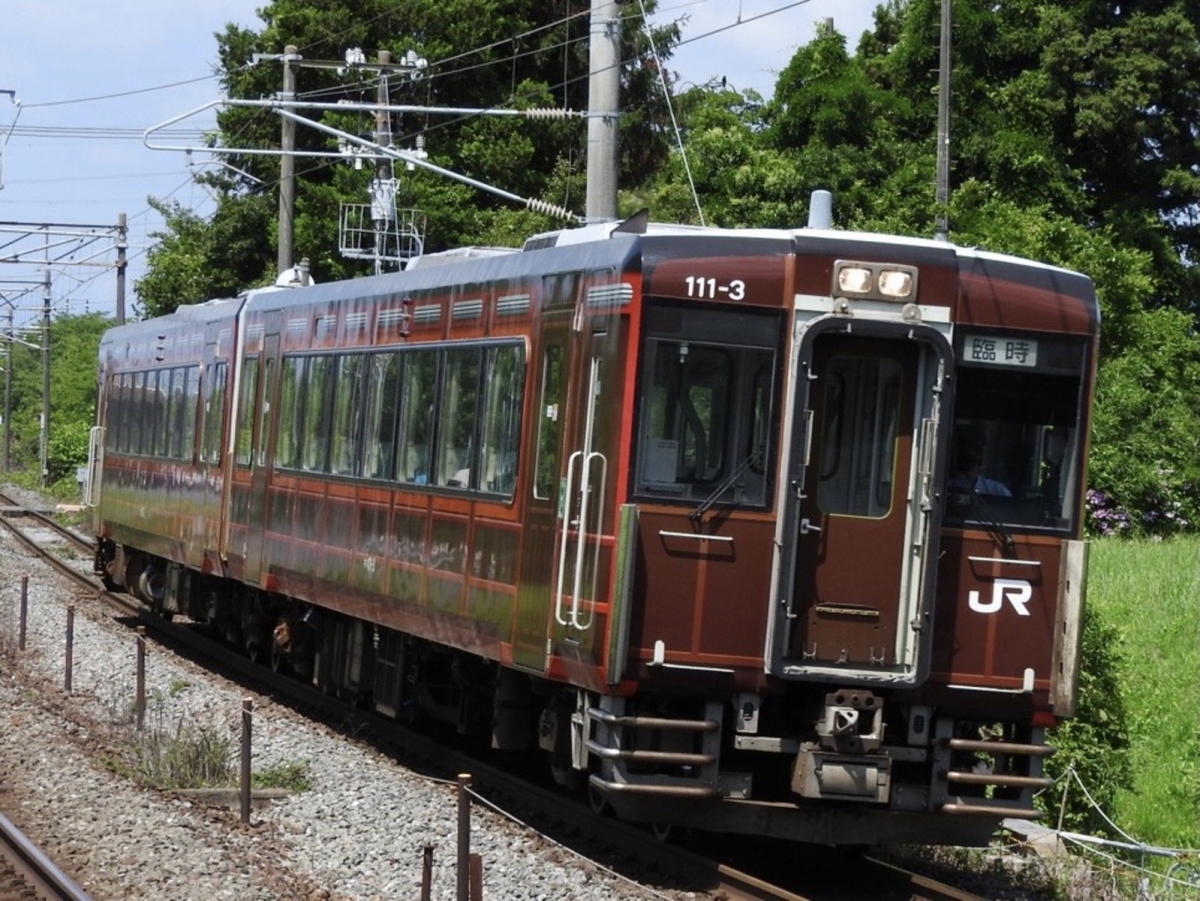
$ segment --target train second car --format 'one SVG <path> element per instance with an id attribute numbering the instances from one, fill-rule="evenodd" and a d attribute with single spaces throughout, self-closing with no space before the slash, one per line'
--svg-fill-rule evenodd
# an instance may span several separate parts
<path id="1" fill-rule="evenodd" d="M 984 843 L 1003 816 L 1034 817 L 1047 727 L 1073 712 L 1085 561 L 1080 519 L 1099 314 L 1091 281 L 1075 273 L 938 242 L 828 230 L 752 231 L 658 227 L 634 221 L 538 236 L 517 252 L 476 251 L 425 257 L 402 273 L 284 290 L 262 290 L 110 330 L 103 340 L 91 486 L 99 572 L 157 609 L 211 623 L 254 656 L 394 716 L 435 716 L 502 749 L 544 751 L 556 776 L 627 819 L 823 842 Z"/>

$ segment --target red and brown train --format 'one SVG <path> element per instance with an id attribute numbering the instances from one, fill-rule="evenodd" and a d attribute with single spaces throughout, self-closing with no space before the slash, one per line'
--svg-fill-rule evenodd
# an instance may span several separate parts
<path id="1" fill-rule="evenodd" d="M 92 479 L 98 570 L 157 609 L 213 623 L 255 655 L 390 714 L 429 713 L 504 749 L 545 751 L 556 773 L 629 819 L 835 843 L 984 841 L 1004 815 L 1031 816 L 1048 726 L 1073 712 L 1085 561 L 1081 532 L 1084 469 L 1099 321 L 1092 282 L 1076 273 L 936 242 L 829 230 L 751 231 L 657 227 L 636 221 L 539 236 L 518 252 L 476 251 L 425 257 L 402 273 L 297 288 L 257 291 L 113 329 L 103 338 Z"/>

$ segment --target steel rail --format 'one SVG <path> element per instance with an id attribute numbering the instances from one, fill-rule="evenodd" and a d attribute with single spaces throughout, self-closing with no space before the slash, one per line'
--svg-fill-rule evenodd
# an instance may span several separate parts
<path id="1" fill-rule="evenodd" d="M 28 886 L 34 889 L 38 897 L 50 901 L 91 901 L 90 896 L 63 872 L 7 818 L 0 814 L 0 856 L 9 861 Z"/>

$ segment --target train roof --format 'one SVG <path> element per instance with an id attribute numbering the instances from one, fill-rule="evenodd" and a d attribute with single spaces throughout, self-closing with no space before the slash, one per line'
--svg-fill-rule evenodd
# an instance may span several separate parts
<path id="1" fill-rule="evenodd" d="M 573 271 L 634 271 L 652 268 L 659 260 L 686 256 L 832 255 L 852 259 L 870 259 L 889 247 L 903 252 L 904 260 L 915 265 L 932 264 L 958 270 L 961 274 L 1003 279 L 1078 298 L 1095 307 L 1094 287 L 1088 277 L 1056 266 L 926 238 L 828 229 L 735 229 L 629 221 L 586 226 L 532 236 L 522 248 L 468 247 L 422 257 L 404 271 L 291 288 L 264 288 L 251 290 L 238 297 L 179 307 L 172 315 L 116 327 L 107 333 L 104 340 L 133 340 L 144 331 L 161 331 L 175 323 L 194 325 L 237 316 L 244 303 L 252 310 L 261 311 L 435 289 L 451 284 L 467 285 Z"/>

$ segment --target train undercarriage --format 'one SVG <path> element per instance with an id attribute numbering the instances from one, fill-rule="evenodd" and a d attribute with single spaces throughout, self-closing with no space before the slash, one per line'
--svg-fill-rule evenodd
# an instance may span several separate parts
<path id="1" fill-rule="evenodd" d="M 1042 759 L 1052 753 L 1041 728 L 972 718 L 967 710 L 937 708 L 858 688 L 792 682 L 780 693 L 717 697 L 643 692 L 628 698 L 592 693 L 498 665 L 493 661 L 276 594 L 268 593 L 105 542 L 96 555 L 96 570 L 110 589 L 126 589 L 159 615 L 184 617 L 208 625 L 254 660 L 392 718 L 433 720 L 494 749 L 517 752 L 542 751 L 558 784 L 589 794 L 593 807 L 632 821 L 832 844 L 919 843 L 986 845 L 1002 817 L 1038 817 L 1032 794 L 1052 784 L 1042 773 Z"/>

